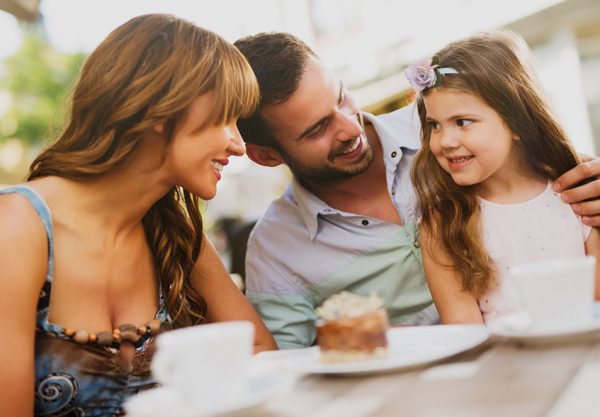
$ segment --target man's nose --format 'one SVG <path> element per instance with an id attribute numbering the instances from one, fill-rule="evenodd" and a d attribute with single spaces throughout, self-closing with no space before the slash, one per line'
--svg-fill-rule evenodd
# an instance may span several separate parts
<path id="1" fill-rule="evenodd" d="M 362 126 L 360 122 L 360 117 L 359 113 L 350 113 L 338 110 L 337 115 L 336 114 L 339 127 L 339 131 L 337 136 L 339 141 L 345 141 L 349 139 L 353 139 L 359 136 L 362 132 Z"/>

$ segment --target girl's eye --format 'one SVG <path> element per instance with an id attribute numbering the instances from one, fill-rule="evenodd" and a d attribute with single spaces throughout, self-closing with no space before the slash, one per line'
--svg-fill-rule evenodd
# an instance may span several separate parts
<path id="1" fill-rule="evenodd" d="M 462 127 L 466 127 L 473 123 L 473 121 L 468 119 L 458 119 L 456 122 L 457 126 Z"/>
<path id="2" fill-rule="evenodd" d="M 439 129 L 440 126 L 438 122 L 433 122 L 432 121 L 428 122 L 428 123 L 432 130 L 436 130 Z"/>

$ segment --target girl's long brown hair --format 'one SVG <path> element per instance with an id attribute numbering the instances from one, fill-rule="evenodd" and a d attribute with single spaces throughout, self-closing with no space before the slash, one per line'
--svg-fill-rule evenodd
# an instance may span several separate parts
<path id="1" fill-rule="evenodd" d="M 51 175 L 80 180 L 85 180 L 113 172 L 125 164 L 134 152 L 144 132 L 159 124 L 166 126 L 166 141 L 170 140 L 189 106 L 198 96 L 214 90 L 217 98 L 207 123 L 229 123 L 241 115 L 249 115 L 257 105 L 259 94 L 255 77 L 247 62 L 235 47 L 217 35 L 171 15 L 151 14 L 134 18 L 114 30 L 87 59 L 73 93 L 69 121 L 58 141 L 43 151 L 33 162 L 28 176 L 28 180 Z M 207 308 L 205 300 L 192 286 L 189 278 L 200 253 L 203 232 L 198 198 L 180 187 L 174 187 L 151 207 L 143 219 L 146 236 L 154 258 L 155 269 L 170 317 L 177 327 L 204 322 Z"/>
<path id="2" fill-rule="evenodd" d="M 445 75 L 441 84 L 435 88 L 447 88 L 476 95 L 498 113 L 513 133 L 520 138 L 518 142 L 523 160 L 528 162 L 534 171 L 546 178 L 553 180 L 578 164 L 579 160 L 566 135 L 551 113 L 543 95 L 532 66 L 529 49 L 521 37 L 511 32 L 494 32 L 481 34 L 450 44 L 435 54 L 441 67 L 452 67 L 459 73 Z M 480 205 L 474 186 L 462 187 L 456 184 L 448 173 L 442 169 L 430 149 L 431 126 L 426 121 L 427 114 L 423 99 L 432 89 L 425 89 L 417 98 L 417 106 L 422 127 L 421 133 L 422 147 L 414 161 L 411 174 L 417 193 L 422 215 L 422 226 L 431 233 L 434 239 L 440 239 L 442 245 L 462 279 L 463 288 L 478 297 L 484 295 L 496 279 L 494 264 L 482 242 Z"/>

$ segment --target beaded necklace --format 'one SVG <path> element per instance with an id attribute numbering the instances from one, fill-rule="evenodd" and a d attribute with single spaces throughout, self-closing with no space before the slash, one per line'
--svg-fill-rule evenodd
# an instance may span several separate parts
<path id="1" fill-rule="evenodd" d="M 132 324 L 123 324 L 119 326 L 111 331 L 104 331 L 96 333 L 89 332 L 85 330 L 76 330 L 69 328 L 65 328 L 64 335 L 79 344 L 85 344 L 89 343 L 107 347 L 118 347 L 122 341 L 128 341 L 136 344 L 142 338 L 147 338 L 158 333 L 162 322 L 158 319 L 154 319 L 146 324 L 138 327 Z"/>

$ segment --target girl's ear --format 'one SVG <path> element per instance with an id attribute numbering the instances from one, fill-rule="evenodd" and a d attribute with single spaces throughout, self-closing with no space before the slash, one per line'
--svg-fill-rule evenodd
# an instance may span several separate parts
<path id="1" fill-rule="evenodd" d="M 164 124 L 162 123 L 158 124 L 153 126 L 153 130 L 157 133 L 161 134 L 164 133 Z"/>
<path id="2" fill-rule="evenodd" d="M 519 136 L 517 134 L 513 134 L 513 140 L 515 141 L 519 141 L 521 140 Z"/>
<path id="3" fill-rule="evenodd" d="M 246 146 L 246 152 L 249 158 L 253 161 L 260 165 L 270 167 L 274 167 L 284 163 L 284 161 L 279 152 L 272 148 L 248 143 Z"/>

